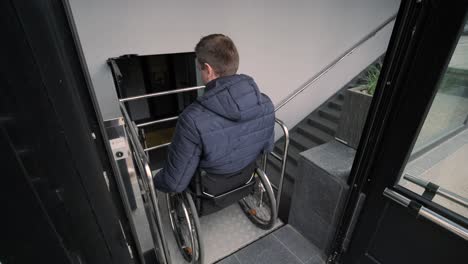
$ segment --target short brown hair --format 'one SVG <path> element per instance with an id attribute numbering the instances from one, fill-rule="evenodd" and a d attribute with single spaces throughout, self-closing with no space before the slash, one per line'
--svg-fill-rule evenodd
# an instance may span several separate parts
<path id="1" fill-rule="evenodd" d="M 236 47 L 232 40 L 228 37 L 222 34 L 212 34 L 202 38 L 198 43 L 195 48 L 195 52 L 197 57 L 198 63 L 203 67 L 205 63 L 209 64 L 214 70 L 217 75 L 222 76 L 226 76 L 236 74 L 239 64 L 239 55 Z"/>

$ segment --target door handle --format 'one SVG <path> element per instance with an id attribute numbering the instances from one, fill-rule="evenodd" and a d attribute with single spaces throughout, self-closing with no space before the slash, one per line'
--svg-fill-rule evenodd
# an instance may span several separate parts
<path id="1" fill-rule="evenodd" d="M 412 206 L 413 201 L 402 195 L 388 188 L 386 188 L 383 193 L 384 196 L 397 203 L 405 207 L 414 207 L 417 211 L 417 215 L 423 217 L 428 220 L 438 225 L 464 239 L 465 241 L 468 240 L 468 230 L 462 226 L 439 214 L 425 207 L 420 205 L 416 206 Z"/>

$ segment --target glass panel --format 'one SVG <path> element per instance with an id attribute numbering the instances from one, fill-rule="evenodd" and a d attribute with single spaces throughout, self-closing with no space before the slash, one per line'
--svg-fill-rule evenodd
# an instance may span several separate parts
<path id="1" fill-rule="evenodd" d="M 468 202 L 468 128 L 467 124 L 468 110 L 468 32 L 464 32 L 460 38 L 449 65 L 440 82 L 437 92 L 419 135 L 408 163 L 399 182 L 400 185 L 414 192 L 425 196 L 430 194 L 423 194 L 426 189 L 420 186 L 430 182 L 440 186 L 438 194 L 432 200 L 463 216 L 468 218 L 468 210 L 466 206 Z"/>

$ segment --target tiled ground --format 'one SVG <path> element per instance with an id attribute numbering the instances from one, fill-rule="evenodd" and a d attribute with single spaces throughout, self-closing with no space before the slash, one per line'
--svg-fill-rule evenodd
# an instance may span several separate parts
<path id="1" fill-rule="evenodd" d="M 465 36 L 461 36 L 459 40 L 451 60 L 449 64 L 449 68 L 450 67 L 461 69 L 468 69 L 468 36 L 464 35 Z"/>
<path id="2" fill-rule="evenodd" d="M 429 143 L 434 139 L 445 134 L 449 130 L 456 128 L 464 122 L 468 113 L 468 98 L 461 96 L 458 94 L 452 95 L 439 92 L 435 97 L 420 133 L 414 148 L 415 150 Z"/>
<path id="3" fill-rule="evenodd" d="M 468 167 L 466 164 L 468 160 L 468 130 L 465 130 L 416 159 L 409 163 L 405 169 L 405 173 L 434 183 L 467 199 L 468 199 Z M 434 201 L 468 218 L 468 209 L 449 200 L 443 197 L 435 196 Z M 405 180 L 401 180 L 399 184 L 419 194 L 423 193 L 424 189 L 416 185 Z"/>
<path id="4" fill-rule="evenodd" d="M 325 262 L 317 248 L 307 240 L 291 226 L 286 225 L 265 237 L 253 243 L 230 256 L 217 263 L 219 264 L 321 264 Z"/>

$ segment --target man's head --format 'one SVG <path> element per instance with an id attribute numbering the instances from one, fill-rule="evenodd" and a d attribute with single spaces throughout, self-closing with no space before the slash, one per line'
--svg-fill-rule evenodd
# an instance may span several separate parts
<path id="1" fill-rule="evenodd" d="M 219 77 L 233 75 L 237 72 L 239 64 L 239 55 L 233 41 L 227 36 L 220 34 L 212 34 L 202 38 L 195 47 L 195 51 L 202 77 L 203 82 L 206 83 Z"/>

